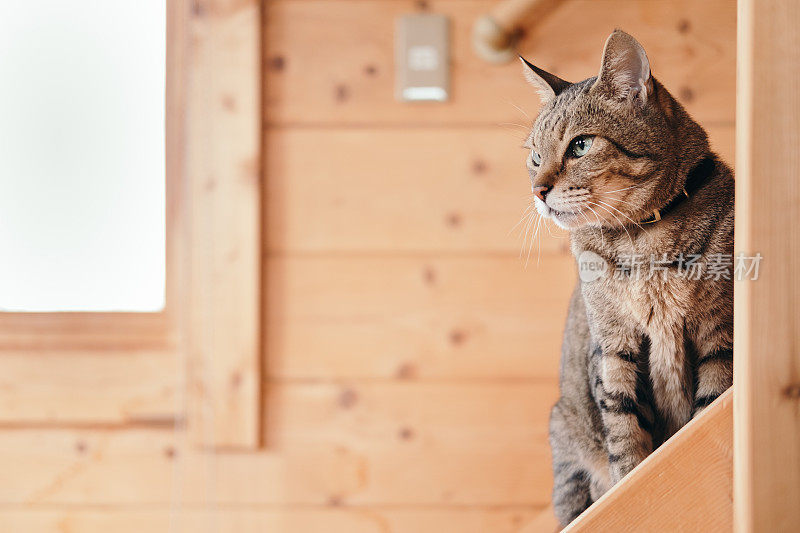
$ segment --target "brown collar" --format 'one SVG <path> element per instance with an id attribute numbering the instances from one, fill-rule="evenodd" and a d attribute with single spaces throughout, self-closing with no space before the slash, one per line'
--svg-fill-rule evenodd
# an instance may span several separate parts
<path id="1" fill-rule="evenodd" d="M 692 168 L 688 174 L 685 184 L 681 192 L 660 209 L 653 210 L 653 214 L 644 220 L 640 221 L 640 224 L 651 224 L 659 221 L 667 214 L 684 200 L 688 198 L 698 190 L 712 174 L 716 167 L 715 157 L 710 155 L 705 157 Z"/>

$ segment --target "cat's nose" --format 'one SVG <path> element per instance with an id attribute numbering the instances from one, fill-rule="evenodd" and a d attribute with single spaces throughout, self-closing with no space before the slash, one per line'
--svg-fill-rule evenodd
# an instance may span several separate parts
<path id="1" fill-rule="evenodd" d="M 552 189 L 548 186 L 533 186 L 533 192 L 536 197 L 545 202 L 547 193 Z"/>

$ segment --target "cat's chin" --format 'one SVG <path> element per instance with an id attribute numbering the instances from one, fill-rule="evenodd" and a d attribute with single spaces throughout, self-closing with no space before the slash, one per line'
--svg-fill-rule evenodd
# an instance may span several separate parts
<path id="1" fill-rule="evenodd" d="M 581 213 L 561 212 L 550 209 L 550 211 L 546 216 L 552 220 L 561 228 L 567 230 L 574 230 L 586 225 L 587 223 L 586 217 Z"/>
<path id="2" fill-rule="evenodd" d="M 555 222 L 560 228 L 567 230 L 575 230 L 587 224 L 588 220 L 586 215 L 583 209 L 577 212 L 565 211 L 559 211 L 551 207 L 541 200 L 536 197 L 535 202 L 536 208 L 540 215 Z"/>

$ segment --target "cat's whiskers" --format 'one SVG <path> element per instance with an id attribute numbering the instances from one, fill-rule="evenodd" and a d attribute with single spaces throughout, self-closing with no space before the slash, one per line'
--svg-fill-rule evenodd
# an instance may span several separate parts
<path id="1" fill-rule="evenodd" d="M 527 270 L 528 260 L 530 256 L 530 251 L 532 247 L 534 239 L 535 239 L 535 227 L 537 226 L 534 226 L 534 231 L 531 235 L 530 243 L 526 240 L 524 243 L 527 249 L 527 253 L 524 266 Z M 522 249 L 523 253 L 525 252 L 525 248 Z M 536 219 L 536 223 L 538 224 L 538 219 Z M 519 258 L 522 259 L 522 257 Z"/>
<path id="2" fill-rule="evenodd" d="M 640 226 L 642 225 L 631 218 L 626 214 L 617 208 L 605 202 L 598 200 L 601 203 L 615 210 L 630 221 L 645 233 L 647 234 L 647 231 L 644 227 Z"/>
<path id="3" fill-rule="evenodd" d="M 551 231 L 549 224 L 549 220 L 547 217 L 545 220 L 545 225 L 547 229 L 549 236 L 553 238 L 560 239 L 566 238 L 564 236 L 554 235 Z"/>
<path id="4" fill-rule="evenodd" d="M 601 218 L 596 211 L 594 211 L 587 203 L 586 207 L 595 215 L 598 226 L 601 236 L 601 242 L 602 240 L 604 247 L 605 245 L 604 236 L 602 228 L 602 220 Z M 588 221 L 588 216 L 587 219 Z"/>
<path id="5" fill-rule="evenodd" d="M 505 101 L 522 113 L 527 119 L 532 121 L 532 120 L 528 113 L 523 109 L 519 106 L 507 99 L 505 99 Z"/>
<path id="6" fill-rule="evenodd" d="M 631 185 L 631 186 L 624 188 L 611 191 L 603 191 L 607 194 L 628 190 L 632 188 L 637 187 L 637 185 Z"/>
<path id="7" fill-rule="evenodd" d="M 499 123 L 496 125 L 503 127 L 508 126 L 512 126 L 520 128 L 527 132 L 531 129 L 529 127 L 518 123 L 508 122 L 502 122 L 504 123 Z"/>
<path id="8" fill-rule="evenodd" d="M 520 250 L 519 259 L 522 259 L 528 240 L 528 235 L 532 225 L 535 218 L 538 213 L 534 211 L 527 217 L 527 221 L 525 227 L 524 235 L 522 243 Z"/>
<path id="9" fill-rule="evenodd" d="M 532 235 L 529 247 L 528 246 L 528 251 L 525 264 L 525 268 L 527 269 L 534 241 L 539 233 L 540 228 L 541 224 L 542 216 L 538 216 L 537 220 L 533 235 Z M 538 242 L 539 246 L 539 256 L 541 249 L 541 242 L 540 237 Z M 537 267 L 538 265 L 538 258 L 537 260 Z"/>
<path id="10" fill-rule="evenodd" d="M 623 200 L 619 198 L 611 196 L 607 194 L 600 193 L 596 193 L 595 196 L 597 198 L 602 198 L 607 200 L 614 201 L 628 205 L 629 205 L 635 208 L 639 208 L 639 205 L 629 201 Z"/>
<path id="11" fill-rule="evenodd" d="M 599 208 L 604 210 L 610 213 L 617 221 L 628 236 L 632 246 L 635 245 L 634 241 L 631 236 L 626 227 L 622 222 L 613 212 L 606 208 L 594 202 L 590 202 Z"/>
<path id="12" fill-rule="evenodd" d="M 508 234 L 511 235 L 518 226 L 523 223 L 527 219 L 531 212 L 531 211 L 535 209 L 535 205 L 531 204 L 526 207 L 526 208 L 521 216 L 520 220 L 512 227 Z"/>
<path id="13" fill-rule="evenodd" d="M 537 261 L 537 269 L 540 265 L 541 253 L 541 231 L 538 232 L 539 237 L 538 240 Z M 546 223 L 546 221 L 545 217 L 541 217 L 540 221 L 542 219 L 544 219 Z"/>

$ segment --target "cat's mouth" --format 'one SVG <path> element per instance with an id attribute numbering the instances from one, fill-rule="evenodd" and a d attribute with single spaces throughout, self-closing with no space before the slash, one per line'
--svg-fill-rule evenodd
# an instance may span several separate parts
<path id="1" fill-rule="evenodd" d="M 560 226 L 565 229 L 571 229 L 582 224 L 581 223 L 586 221 L 585 209 L 581 209 L 578 211 L 560 211 L 549 207 L 550 212 L 549 216 Z"/>
<path id="2" fill-rule="evenodd" d="M 556 224 L 565 229 L 572 229 L 582 224 L 582 222 L 589 222 L 585 213 L 587 209 L 579 206 L 577 211 L 558 210 L 551 207 L 545 202 L 539 200 L 536 202 L 539 211 L 542 215 L 552 219 Z"/>

